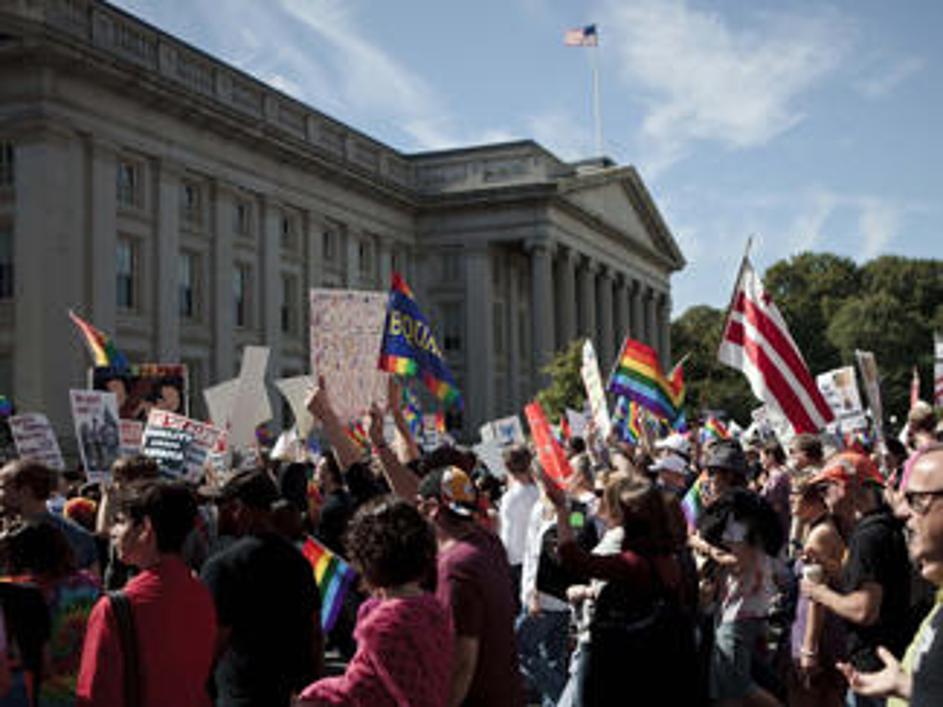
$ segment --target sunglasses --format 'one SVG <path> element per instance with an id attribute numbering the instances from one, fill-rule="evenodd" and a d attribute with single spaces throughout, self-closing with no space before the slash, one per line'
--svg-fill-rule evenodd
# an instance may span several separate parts
<path id="1" fill-rule="evenodd" d="M 935 499 L 940 496 L 943 496 L 943 489 L 928 491 L 905 491 L 904 497 L 910 509 L 917 515 L 923 516 L 927 514 L 932 506 Z"/>

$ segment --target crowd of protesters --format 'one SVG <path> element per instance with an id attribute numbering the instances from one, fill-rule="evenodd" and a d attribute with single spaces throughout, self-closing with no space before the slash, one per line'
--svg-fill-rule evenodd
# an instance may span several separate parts
<path id="1" fill-rule="evenodd" d="M 526 443 L 505 449 L 503 478 L 496 478 L 470 451 L 452 445 L 421 451 L 397 403 L 369 411 L 366 444 L 358 444 L 335 412 L 323 379 L 307 401 L 329 449 L 316 464 L 276 463 L 260 458 L 255 468 L 208 477 L 198 486 L 163 478 L 156 463 L 142 456 L 116 461 L 108 484 L 94 484 L 22 459 L 0 469 L 0 566 L 0 707 L 31 705 L 117 707 L 453 706 L 580 705 L 943 705 L 943 446 L 934 410 L 921 402 L 911 410 L 904 441 L 797 435 L 783 447 L 775 438 L 706 438 L 694 429 L 632 444 L 589 431 L 565 441 L 571 474 L 551 479 Z M 358 577 L 329 633 L 322 630 L 321 591 L 300 547 L 309 535 L 352 564 Z M 392 444 L 384 435 L 384 415 L 391 414 L 397 432 Z M 324 655 L 342 657 L 330 669 Z M 394 383 L 388 399 L 401 400 Z"/>

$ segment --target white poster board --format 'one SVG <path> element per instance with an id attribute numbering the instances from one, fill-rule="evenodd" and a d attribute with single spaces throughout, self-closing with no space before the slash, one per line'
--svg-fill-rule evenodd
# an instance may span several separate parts
<path id="1" fill-rule="evenodd" d="M 836 420 L 841 420 L 847 417 L 861 414 L 863 412 L 854 369 L 851 365 L 829 371 L 816 376 L 817 386 L 834 413 Z"/>
<path id="2" fill-rule="evenodd" d="M 53 429 L 46 416 L 40 413 L 25 413 L 9 417 L 9 424 L 19 458 L 36 461 L 50 468 L 62 471 L 65 466 L 59 445 Z"/>
<path id="3" fill-rule="evenodd" d="M 492 475 L 502 479 L 507 476 L 507 470 L 504 464 L 503 455 L 504 448 L 495 438 L 482 442 L 474 446 L 473 450 L 478 458 L 485 464 Z"/>
<path id="4" fill-rule="evenodd" d="M 585 438 L 587 433 L 590 417 L 586 412 L 577 411 L 567 408 L 566 411 L 566 418 L 570 428 L 571 435 L 577 437 Z"/>
<path id="5" fill-rule="evenodd" d="M 501 448 L 515 444 L 521 444 L 525 443 L 525 438 L 522 424 L 518 416 L 514 415 L 484 423 L 480 428 L 480 436 L 483 442 L 495 441 Z"/>
<path id="6" fill-rule="evenodd" d="M 122 419 L 119 427 L 121 456 L 131 456 L 140 454 L 143 437 L 144 423 L 136 420 Z"/>
<path id="7" fill-rule="evenodd" d="M 275 383 L 276 387 L 289 404 L 295 421 L 295 427 L 301 439 L 306 439 L 314 425 L 314 420 L 306 406 L 307 398 L 315 386 L 315 379 L 309 376 L 297 376 L 297 377 L 278 379 Z"/>
<path id="8" fill-rule="evenodd" d="M 587 340 L 584 345 L 582 355 L 581 375 L 587 394 L 591 413 L 597 429 L 600 439 L 607 439 L 611 428 L 611 422 L 604 388 L 600 373 L 597 356 L 591 341 Z"/>
<path id="9" fill-rule="evenodd" d="M 321 374 L 325 377 L 330 399 L 343 423 L 358 418 L 368 410 L 372 402 L 382 403 L 386 398 L 387 374 L 377 368 L 388 296 L 380 292 L 327 289 L 313 289 L 310 293 L 310 333 L 312 378 L 316 381 Z"/>
<path id="10" fill-rule="evenodd" d="M 120 454 L 120 433 L 117 400 L 114 393 L 91 390 L 70 390 L 71 410 L 82 463 L 89 481 L 101 481 L 109 478 L 111 466 Z"/>
<path id="11" fill-rule="evenodd" d="M 265 384 L 265 375 L 269 354 L 269 347 L 245 346 L 240 372 L 238 377 L 204 390 L 204 395 L 213 425 L 227 433 L 227 443 L 234 447 L 252 447 L 256 444 L 255 429 L 272 418 L 272 410 Z"/>
<path id="12" fill-rule="evenodd" d="M 227 440 L 225 431 L 211 425 L 176 414 L 158 410 L 151 410 L 143 435 L 142 446 L 142 453 L 156 460 L 164 474 L 174 477 L 183 477 L 192 481 L 198 481 L 203 472 L 203 468 L 209 454 L 218 454 L 225 451 Z"/>

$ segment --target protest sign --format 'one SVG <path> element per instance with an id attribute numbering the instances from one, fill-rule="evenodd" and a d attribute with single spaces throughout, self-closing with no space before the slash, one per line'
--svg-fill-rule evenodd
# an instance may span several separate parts
<path id="1" fill-rule="evenodd" d="M 119 427 L 120 440 L 121 456 L 131 456 L 140 454 L 143 436 L 144 424 L 136 420 L 121 419 Z"/>
<path id="2" fill-rule="evenodd" d="M 597 357 L 591 340 L 587 340 L 584 344 L 582 354 L 581 376 L 586 390 L 592 416 L 601 439 L 607 439 L 611 428 L 611 424 L 605 392 L 602 382 Z"/>
<path id="3" fill-rule="evenodd" d="M 495 441 L 500 448 L 514 444 L 524 444 L 525 438 L 521 421 L 517 415 L 513 415 L 488 422 L 484 424 L 480 427 L 480 435 L 483 442 Z"/>
<path id="4" fill-rule="evenodd" d="M 387 374 L 377 369 L 377 358 L 381 343 L 387 300 L 387 293 L 334 289 L 313 289 L 310 293 L 310 337 L 312 378 L 316 381 L 321 374 L 329 383 L 330 398 L 341 421 L 345 423 L 358 418 L 365 413 L 373 402 L 381 403 L 386 400 Z"/>
<path id="5" fill-rule="evenodd" d="M 20 458 L 36 461 L 52 469 L 64 470 L 65 466 L 56 436 L 46 416 L 40 413 L 27 413 L 9 417 L 10 429 Z"/>
<path id="6" fill-rule="evenodd" d="M 174 477 L 184 477 L 190 480 L 198 480 L 203 472 L 203 467 L 209 453 L 220 454 L 226 449 L 227 440 L 225 432 L 217 427 L 182 416 L 159 410 L 152 410 L 143 434 L 142 447 L 143 454 L 156 460 L 163 474 Z"/>
<path id="7" fill-rule="evenodd" d="M 307 438 L 314 424 L 313 418 L 306 406 L 307 398 L 315 386 L 315 380 L 309 376 L 299 376 L 280 379 L 275 381 L 276 386 L 290 406 L 295 422 L 295 427 L 301 440 Z"/>
<path id="8" fill-rule="evenodd" d="M 540 465 L 548 475 L 561 486 L 572 473 L 572 469 L 561 447 L 552 434 L 549 423 L 543 410 L 539 403 L 533 402 L 525 406 L 525 413 Z"/>
<path id="9" fill-rule="evenodd" d="M 503 446 L 495 439 L 490 439 L 473 446 L 473 450 L 478 458 L 485 464 L 492 475 L 498 478 L 505 478 L 507 474 L 507 470 L 504 464 L 503 455 Z"/>
<path id="10" fill-rule="evenodd" d="M 227 433 L 227 442 L 232 447 L 252 447 L 256 441 L 256 428 L 272 418 L 272 411 L 264 380 L 269 354 L 268 347 L 246 346 L 243 351 L 243 357 L 239 376 L 204 390 L 204 395 L 213 425 Z"/>
<path id="11" fill-rule="evenodd" d="M 871 351 L 856 350 L 855 353 L 859 370 L 860 370 L 872 417 L 878 439 L 883 439 L 883 413 L 878 370 L 875 355 Z"/>
<path id="12" fill-rule="evenodd" d="M 587 433 L 590 418 L 588 414 L 584 412 L 577 411 L 567 408 L 565 412 L 570 431 L 571 436 L 585 438 Z"/>
<path id="13" fill-rule="evenodd" d="M 845 416 L 860 414 L 862 410 L 861 402 L 854 370 L 850 365 L 820 374 L 816 377 L 817 386 L 834 413 L 836 420 L 840 419 Z"/>
<path id="14" fill-rule="evenodd" d="M 99 481 L 108 478 L 112 464 L 120 454 L 120 438 L 117 400 L 115 393 L 91 390 L 70 390 L 71 409 L 81 458 L 86 475 L 90 481 Z"/>
<path id="15" fill-rule="evenodd" d="M 120 417 L 145 422 L 152 407 L 184 415 L 188 415 L 189 405 L 188 372 L 184 364 L 132 364 L 124 368 L 101 366 L 90 369 L 90 388 L 115 393 Z"/>

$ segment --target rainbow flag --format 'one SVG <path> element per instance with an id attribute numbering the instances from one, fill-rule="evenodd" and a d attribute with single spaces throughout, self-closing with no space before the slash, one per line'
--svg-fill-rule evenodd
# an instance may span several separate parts
<path id="1" fill-rule="evenodd" d="M 13 406 L 11 401 L 4 395 L 0 395 L 0 417 L 8 417 L 12 415 L 13 411 Z"/>
<path id="2" fill-rule="evenodd" d="M 348 425 L 345 431 L 347 435 L 352 441 L 363 449 L 366 450 L 370 448 L 370 443 L 367 432 L 360 420 L 353 420 Z"/>
<path id="3" fill-rule="evenodd" d="M 402 404 L 403 414 L 411 435 L 414 439 L 421 433 L 423 424 L 422 417 L 422 412 L 418 397 L 406 384 L 401 385 L 402 395 Z"/>
<path id="4" fill-rule="evenodd" d="M 639 405 L 625 396 L 618 396 L 612 418 L 612 424 L 622 440 L 637 445 L 642 434 Z"/>
<path id="5" fill-rule="evenodd" d="M 95 367 L 109 367 L 120 370 L 127 370 L 128 362 L 125 356 L 117 349 L 113 340 L 88 322 L 82 319 L 71 310 L 67 313 L 73 322 L 79 329 L 92 356 Z"/>
<path id="6" fill-rule="evenodd" d="M 328 632 L 333 628 L 342 607 L 345 595 L 356 577 L 356 572 L 343 560 L 313 538 L 308 535 L 301 547 L 301 552 L 312 567 L 321 598 L 321 623 L 324 631 Z"/>
<path id="7" fill-rule="evenodd" d="M 703 501 L 702 494 L 703 486 L 707 480 L 707 476 L 706 472 L 702 472 L 689 489 L 683 498 L 681 504 L 682 511 L 686 519 L 689 528 L 694 529 L 703 509 Z"/>
<path id="8" fill-rule="evenodd" d="M 701 429 L 701 439 L 702 443 L 712 440 L 729 439 L 731 436 L 725 425 L 717 418 L 709 415 Z"/>
<path id="9" fill-rule="evenodd" d="M 627 337 L 609 379 L 607 390 L 619 396 L 624 396 L 650 411 L 657 417 L 664 419 L 673 424 L 681 412 L 685 394 L 683 368 L 680 364 L 674 368 L 670 378 L 664 374 L 656 353 L 651 347 Z"/>
<path id="10" fill-rule="evenodd" d="M 405 377 L 420 377 L 427 388 L 444 404 L 462 407 L 461 395 L 427 320 L 420 310 L 408 285 L 399 274 L 394 272 L 389 297 L 378 363 L 379 369 Z"/>

